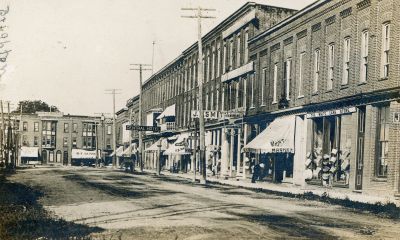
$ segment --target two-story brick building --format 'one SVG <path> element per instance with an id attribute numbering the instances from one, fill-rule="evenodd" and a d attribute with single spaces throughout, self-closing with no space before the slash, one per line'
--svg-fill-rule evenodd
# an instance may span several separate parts
<path id="1" fill-rule="evenodd" d="M 255 60 L 255 87 L 251 97 L 254 101 L 245 118 L 246 126 L 260 134 L 244 148 L 248 155 L 265 164 L 273 180 L 288 181 L 301 185 L 308 184 L 325 185 L 376 194 L 397 194 L 399 190 L 399 156 L 400 69 L 398 64 L 400 56 L 400 17 L 397 13 L 400 7 L 397 0 L 354 0 L 336 1 L 320 0 L 301 10 L 292 16 L 249 40 L 250 58 Z"/>

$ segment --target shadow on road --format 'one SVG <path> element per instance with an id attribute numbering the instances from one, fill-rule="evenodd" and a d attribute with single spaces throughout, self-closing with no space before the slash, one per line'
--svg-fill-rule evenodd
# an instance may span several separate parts
<path id="1" fill-rule="evenodd" d="M 0 239 L 36 239 L 40 238 L 51 239 L 64 239 L 74 237 L 81 239 L 87 238 L 89 234 L 103 231 L 103 229 L 96 227 L 91 227 L 81 224 L 77 224 L 57 218 L 47 211 L 37 202 L 39 198 L 45 196 L 41 190 L 35 190 L 23 184 L 13 183 L 6 180 L 5 176 L 0 173 Z"/>

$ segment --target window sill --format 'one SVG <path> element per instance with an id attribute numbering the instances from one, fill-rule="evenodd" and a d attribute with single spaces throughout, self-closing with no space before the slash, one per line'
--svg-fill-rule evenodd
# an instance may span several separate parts
<path id="1" fill-rule="evenodd" d="M 365 85 L 368 83 L 365 81 L 364 82 L 360 82 L 357 84 L 358 86 Z"/>
<path id="2" fill-rule="evenodd" d="M 248 109 L 252 110 L 250 109 L 255 109 L 255 107 L 253 106 Z"/>
<path id="3" fill-rule="evenodd" d="M 329 93 L 333 92 L 333 89 L 328 89 L 330 90 L 326 90 L 325 93 Z"/>
<path id="4" fill-rule="evenodd" d="M 387 182 L 387 178 L 381 177 L 376 177 L 371 180 L 374 182 Z"/>
<path id="5" fill-rule="evenodd" d="M 381 77 L 381 78 L 377 80 L 380 81 L 388 80 L 388 77 Z"/>
<path id="6" fill-rule="evenodd" d="M 349 88 L 349 85 L 347 84 L 341 84 L 340 88 L 341 90 Z"/>
<path id="7" fill-rule="evenodd" d="M 265 104 L 261 104 L 260 107 L 265 107 L 266 105 Z"/>
<path id="8" fill-rule="evenodd" d="M 305 97 L 304 95 L 301 95 L 296 98 L 301 99 Z"/>
<path id="9" fill-rule="evenodd" d="M 317 92 L 314 92 L 310 95 L 315 96 L 319 94 L 318 90 Z"/>
<path id="10" fill-rule="evenodd" d="M 277 101 L 273 101 L 272 104 L 277 104 L 278 102 Z"/>

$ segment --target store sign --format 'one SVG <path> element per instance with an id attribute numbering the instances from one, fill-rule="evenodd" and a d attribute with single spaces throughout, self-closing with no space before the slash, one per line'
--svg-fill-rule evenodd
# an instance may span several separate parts
<path id="1" fill-rule="evenodd" d="M 204 119 L 218 119 L 219 112 L 217 111 L 209 110 L 205 110 L 203 111 L 204 113 Z M 191 117 L 194 118 L 199 118 L 200 113 L 199 112 L 198 110 L 192 110 L 191 113 Z"/>
<path id="2" fill-rule="evenodd" d="M 158 132 L 162 129 L 160 127 L 150 126 L 146 126 L 130 125 L 126 125 L 126 130 L 130 130 L 145 131 L 149 131 Z"/>
<path id="3" fill-rule="evenodd" d="M 348 107 L 344 108 L 325 111 L 310 113 L 309 113 L 305 116 L 308 118 L 312 118 L 328 116 L 338 115 L 347 114 L 351 113 L 356 112 L 356 107 Z"/>

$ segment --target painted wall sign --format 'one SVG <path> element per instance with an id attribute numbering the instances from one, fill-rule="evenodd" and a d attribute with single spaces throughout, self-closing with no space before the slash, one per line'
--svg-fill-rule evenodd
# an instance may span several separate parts
<path id="1" fill-rule="evenodd" d="M 307 119 L 308 118 L 312 118 L 328 116 L 338 115 L 347 114 L 351 113 L 356 112 L 356 107 L 348 107 L 344 108 L 325 111 L 310 113 L 306 114 Z"/>

